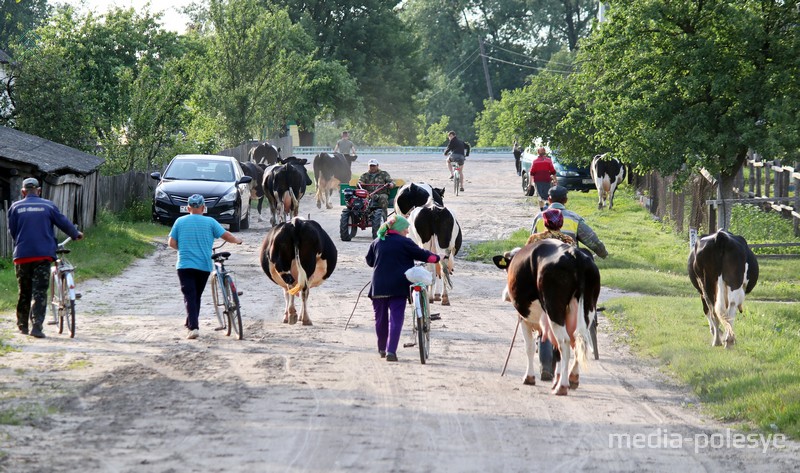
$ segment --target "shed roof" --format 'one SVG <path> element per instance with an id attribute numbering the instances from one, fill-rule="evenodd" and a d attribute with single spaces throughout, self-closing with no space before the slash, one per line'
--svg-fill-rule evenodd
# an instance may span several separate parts
<path id="1" fill-rule="evenodd" d="M 5 51 L 1 50 L 0 51 L 0 63 L 4 63 L 7 64 L 11 63 L 12 59 Z"/>
<path id="2" fill-rule="evenodd" d="M 32 165 L 44 172 L 55 173 L 69 171 L 80 174 L 88 174 L 96 170 L 105 160 L 101 158 L 70 147 L 7 127 L 0 126 L 0 160 L 13 161 Z"/>

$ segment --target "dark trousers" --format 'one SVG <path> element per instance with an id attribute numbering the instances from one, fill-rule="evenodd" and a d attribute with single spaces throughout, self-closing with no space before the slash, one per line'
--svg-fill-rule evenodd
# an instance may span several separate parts
<path id="1" fill-rule="evenodd" d="M 378 342 L 378 350 L 396 354 L 402 328 L 404 321 L 404 313 L 407 300 L 405 296 L 398 296 L 400 297 L 376 298 L 372 300 L 375 317 L 375 326 Z"/>
<path id="2" fill-rule="evenodd" d="M 27 331 L 29 319 L 33 321 L 33 327 L 41 330 L 46 315 L 51 261 L 38 261 L 15 265 L 15 272 L 18 284 L 17 322 L 18 328 Z"/>
<path id="3" fill-rule="evenodd" d="M 190 330 L 199 329 L 199 313 L 201 302 L 201 297 L 210 274 L 210 272 L 194 269 L 178 269 L 177 271 L 180 282 L 181 291 L 184 295 L 184 299 L 187 316 L 185 326 Z"/>

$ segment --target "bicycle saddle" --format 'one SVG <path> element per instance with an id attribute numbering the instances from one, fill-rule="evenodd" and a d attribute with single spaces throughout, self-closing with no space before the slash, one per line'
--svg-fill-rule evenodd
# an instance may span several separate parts
<path id="1" fill-rule="evenodd" d="M 221 259 L 228 259 L 232 253 L 228 252 L 220 252 L 218 253 L 214 253 L 211 258 L 214 260 Z"/>

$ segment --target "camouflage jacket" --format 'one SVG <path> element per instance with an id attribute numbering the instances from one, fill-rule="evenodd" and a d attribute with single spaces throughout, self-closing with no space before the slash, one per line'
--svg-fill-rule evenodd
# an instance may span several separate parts
<path id="1" fill-rule="evenodd" d="M 367 172 L 361 175 L 359 182 L 363 184 L 378 184 L 377 186 L 373 185 L 365 186 L 365 189 L 372 192 L 381 185 L 393 182 L 393 180 L 387 172 L 382 170 L 374 174 Z M 387 187 L 378 192 L 378 194 L 385 194 L 388 196 L 391 188 Z"/>

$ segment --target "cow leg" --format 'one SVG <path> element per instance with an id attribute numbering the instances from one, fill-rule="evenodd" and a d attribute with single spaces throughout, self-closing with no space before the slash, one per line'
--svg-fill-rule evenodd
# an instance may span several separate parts
<path id="1" fill-rule="evenodd" d="M 558 365 L 557 372 L 557 376 L 558 384 L 554 390 L 554 394 L 558 396 L 564 396 L 568 394 L 569 388 L 569 382 L 568 365 L 571 358 L 570 336 L 567 332 L 566 327 L 555 323 L 551 322 L 552 330 L 557 342 L 557 346 L 561 354 L 561 360 Z"/>
<path id="2" fill-rule="evenodd" d="M 609 211 L 613 208 L 613 203 L 614 195 L 617 185 L 616 180 L 611 186 L 611 188 L 608 196 L 607 198 Z"/>
<path id="3" fill-rule="evenodd" d="M 287 289 L 286 293 L 287 295 L 287 305 L 286 314 L 284 322 L 293 325 L 297 323 L 298 317 L 294 302 L 295 295 L 290 294 Z"/>
<path id="4" fill-rule="evenodd" d="M 284 293 L 285 302 L 284 309 L 284 316 L 283 323 L 288 323 L 289 319 L 291 296 L 288 292 L 288 290 L 284 289 L 283 293 Z"/>
<path id="5" fill-rule="evenodd" d="M 326 191 L 327 198 L 326 199 L 326 207 L 327 209 L 331 209 L 333 208 L 333 204 L 331 202 L 333 195 L 334 189 L 330 188 Z"/>
<path id="6" fill-rule="evenodd" d="M 722 323 L 725 328 L 725 348 L 731 348 L 735 343 L 735 335 L 733 327 L 737 310 L 744 304 L 745 293 L 743 288 L 732 290 L 727 284 L 720 282 L 719 284 L 726 293 L 724 299 L 727 305 L 724 309 Z"/>
<path id="7" fill-rule="evenodd" d="M 261 213 L 262 211 L 262 207 L 264 198 L 262 194 L 262 197 L 258 198 L 257 207 L 258 216 L 257 218 L 258 222 L 262 222 L 263 221 Z"/>
<path id="8" fill-rule="evenodd" d="M 535 385 L 535 374 L 534 370 L 535 362 L 535 339 L 533 333 L 533 327 L 529 324 L 527 319 L 522 318 L 522 332 L 525 343 L 525 347 L 527 362 L 526 372 L 524 377 L 523 384 L 528 385 Z"/>
<path id="9" fill-rule="evenodd" d="M 309 326 L 313 325 L 312 321 L 308 315 L 307 308 L 307 301 L 309 293 L 309 288 L 307 287 L 302 290 L 301 295 L 301 317 L 302 325 Z"/>

